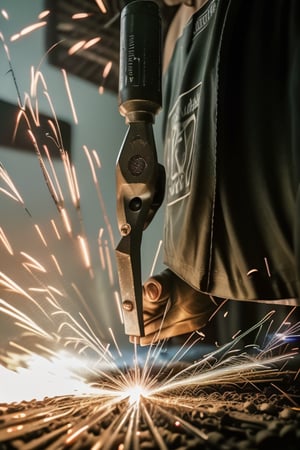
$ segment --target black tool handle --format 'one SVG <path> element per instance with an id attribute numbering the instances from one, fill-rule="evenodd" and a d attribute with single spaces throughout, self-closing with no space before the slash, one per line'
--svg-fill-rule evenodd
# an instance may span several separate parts
<path id="1" fill-rule="evenodd" d="M 120 113 L 125 117 L 127 122 L 148 121 L 154 122 L 154 117 L 158 112 L 161 107 L 161 65 L 161 19 L 158 5 L 154 1 L 137 0 L 129 3 L 124 7 L 121 14 L 120 35 L 120 57 L 119 80 L 119 105 Z"/>

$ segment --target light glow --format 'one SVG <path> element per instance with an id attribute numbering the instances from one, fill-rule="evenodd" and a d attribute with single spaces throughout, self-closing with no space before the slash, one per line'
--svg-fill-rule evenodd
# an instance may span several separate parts
<path id="1" fill-rule="evenodd" d="M 140 402 L 141 397 L 147 397 L 148 393 L 147 389 L 143 386 L 138 384 L 136 384 L 124 390 L 124 396 L 129 398 L 129 402 L 131 405 Z"/>
<path id="2" fill-rule="evenodd" d="M 74 374 L 73 370 L 82 367 L 82 356 L 80 359 L 68 354 L 64 351 L 49 359 L 42 356 L 32 355 L 26 360 L 26 367 L 19 367 L 13 371 L 6 368 L 0 365 L 1 391 L 1 401 L 5 402 L 20 401 L 36 399 L 42 399 L 46 396 L 70 395 L 74 394 L 81 395 L 98 393 L 98 390 L 91 387 L 82 379 Z"/>

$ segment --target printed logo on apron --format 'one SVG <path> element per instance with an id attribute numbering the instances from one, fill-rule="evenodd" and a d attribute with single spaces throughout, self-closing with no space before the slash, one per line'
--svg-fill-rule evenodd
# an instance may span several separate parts
<path id="1" fill-rule="evenodd" d="M 195 136 L 197 117 L 199 107 L 201 88 L 201 82 L 188 91 L 181 94 L 178 98 L 168 117 L 168 127 L 166 135 L 167 137 L 165 158 L 166 171 L 168 175 L 167 184 L 167 204 L 169 206 L 189 196 L 193 166 L 193 156 L 195 149 Z"/>

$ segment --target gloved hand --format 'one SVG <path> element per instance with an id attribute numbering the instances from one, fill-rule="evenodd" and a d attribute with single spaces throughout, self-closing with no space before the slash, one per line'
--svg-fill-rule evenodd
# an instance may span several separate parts
<path id="1" fill-rule="evenodd" d="M 161 273 L 148 279 L 143 286 L 143 311 L 144 317 L 145 337 L 140 338 L 140 345 L 147 345 L 163 339 L 189 333 L 204 327 L 216 306 L 208 295 L 199 292 L 191 287 L 167 268 Z"/>

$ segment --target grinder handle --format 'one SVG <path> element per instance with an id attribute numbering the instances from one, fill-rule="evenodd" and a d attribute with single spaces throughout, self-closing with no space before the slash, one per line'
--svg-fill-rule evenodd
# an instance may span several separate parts
<path id="1" fill-rule="evenodd" d="M 154 116 L 160 110 L 162 102 L 161 77 L 162 66 L 161 57 L 161 19 L 158 5 L 152 1 L 136 0 L 126 5 L 123 9 L 121 14 L 120 33 L 120 59 L 119 82 L 119 108 L 120 112 L 126 119 L 126 123 L 141 121 L 149 122 L 154 122 Z"/>

